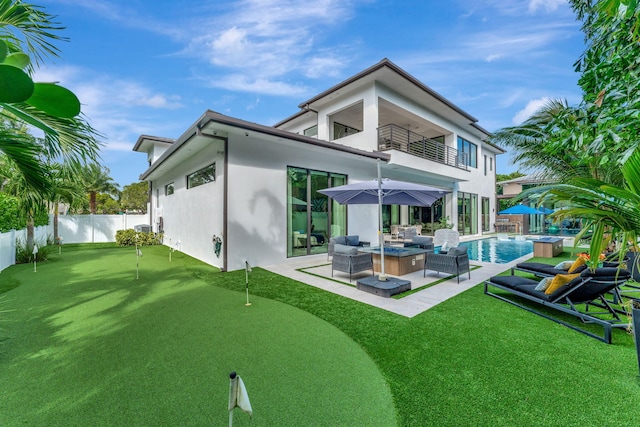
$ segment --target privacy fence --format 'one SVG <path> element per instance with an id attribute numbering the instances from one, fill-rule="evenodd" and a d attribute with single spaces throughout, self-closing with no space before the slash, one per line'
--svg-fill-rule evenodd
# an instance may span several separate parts
<path id="1" fill-rule="evenodd" d="M 128 215 L 67 215 L 58 217 L 58 234 L 62 239 L 62 244 L 75 243 L 108 242 L 115 242 L 116 231 L 133 228 L 137 225 L 148 224 L 149 219 L 148 215 Z M 16 240 L 26 240 L 26 229 L 14 230 L 4 233 L 0 233 L 0 271 L 15 264 L 16 246 Z M 49 225 L 35 228 L 34 235 L 36 242 L 43 242 L 54 239 L 53 215 L 49 216 Z"/>

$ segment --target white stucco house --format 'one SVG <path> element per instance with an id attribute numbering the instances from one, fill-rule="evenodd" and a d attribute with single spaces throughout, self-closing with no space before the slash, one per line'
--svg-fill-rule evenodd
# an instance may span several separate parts
<path id="1" fill-rule="evenodd" d="M 155 231 L 164 231 L 166 243 L 180 241 L 180 251 L 225 270 L 243 269 L 245 260 L 252 265 L 267 265 L 283 262 L 288 258 L 326 252 L 329 236 L 357 233 L 361 240 L 377 241 L 377 208 L 369 205 L 341 206 L 316 191 L 329 187 L 376 178 L 379 160 L 383 177 L 435 186 L 452 192 L 431 207 L 384 206 L 385 229 L 392 224 L 423 224 L 423 234 L 429 234 L 441 226 L 441 220 L 446 217 L 462 235 L 478 235 L 492 230 L 495 219 L 496 157 L 505 151 L 487 141 L 488 132 L 478 125 L 475 118 L 450 102 L 387 59 L 383 60 L 299 105 L 299 112 L 270 127 L 207 111 L 176 140 L 142 134 L 134 146 L 134 151 L 146 153 L 149 166 L 140 178 L 150 183 L 150 219 Z M 220 252 L 215 251 L 215 238 L 221 239 Z"/>

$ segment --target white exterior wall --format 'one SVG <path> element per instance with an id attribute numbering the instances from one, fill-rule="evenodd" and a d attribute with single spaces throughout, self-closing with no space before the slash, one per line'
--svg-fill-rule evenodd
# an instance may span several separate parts
<path id="1" fill-rule="evenodd" d="M 264 149 L 266 142 L 250 138 L 232 138 L 229 142 L 229 192 L 228 237 L 224 243 L 228 245 L 228 270 L 242 269 L 246 260 L 252 265 L 267 265 L 281 263 L 287 259 L 287 167 L 291 166 L 344 174 L 348 175 L 348 183 L 376 178 L 376 167 L 374 159 L 368 164 L 354 167 L 353 157 L 307 146 L 302 150 L 299 145 L 268 144 L 268 149 Z M 348 206 L 348 234 L 360 234 L 361 239 L 375 241 L 377 237 L 377 212 L 374 206 Z"/>
<path id="2" fill-rule="evenodd" d="M 159 218 L 163 217 L 164 243 L 174 245 L 179 241 L 179 250 L 183 251 L 193 257 L 215 266 L 223 267 L 222 252 L 219 258 L 214 254 L 213 235 L 222 237 L 224 245 L 226 239 L 222 235 L 223 229 L 224 152 L 224 145 L 221 141 L 211 140 L 211 143 L 159 179 L 153 181 L 153 192 L 151 209 L 154 231 L 158 228 Z M 187 175 L 216 162 L 216 180 L 187 190 Z M 174 182 L 174 194 L 165 197 L 165 185 Z M 159 199 L 155 198 L 159 192 Z"/>

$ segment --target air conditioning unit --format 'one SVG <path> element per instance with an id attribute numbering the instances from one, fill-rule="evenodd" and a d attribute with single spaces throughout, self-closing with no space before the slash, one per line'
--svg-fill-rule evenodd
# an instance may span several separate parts
<path id="1" fill-rule="evenodd" d="M 134 230 L 137 232 L 151 232 L 152 230 L 151 226 L 147 224 L 142 224 L 134 226 Z"/>

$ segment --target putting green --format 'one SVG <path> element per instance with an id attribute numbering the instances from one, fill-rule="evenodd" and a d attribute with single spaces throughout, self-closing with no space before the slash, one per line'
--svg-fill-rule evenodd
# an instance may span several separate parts
<path id="1" fill-rule="evenodd" d="M 135 279 L 135 251 L 129 248 L 67 249 L 47 263 L 39 264 L 37 273 L 28 265 L 13 266 L 1 273 L 0 280 L 19 280 L 20 286 L 4 294 L 3 321 L 1 335 L 8 336 L 0 344 L 0 410 L 3 425 L 87 426 L 91 425 L 226 425 L 230 371 L 237 371 L 245 382 L 254 412 L 252 421 L 237 408 L 234 413 L 234 426 L 343 425 L 389 426 L 398 424 L 389 387 L 376 365 L 359 346 L 334 326 L 303 311 L 276 301 L 253 297 L 251 307 L 245 307 L 244 283 L 238 283 L 238 292 L 218 288 L 194 276 L 191 268 L 204 268 L 200 262 L 176 252 L 169 264 L 166 247 L 145 248 L 140 263 L 140 279 Z"/>

